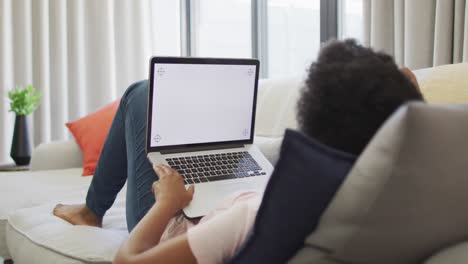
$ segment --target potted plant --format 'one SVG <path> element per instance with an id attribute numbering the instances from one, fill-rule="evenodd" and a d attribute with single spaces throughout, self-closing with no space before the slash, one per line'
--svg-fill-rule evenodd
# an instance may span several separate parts
<path id="1" fill-rule="evenodd" d="M 10 112 L 14 112 L 16 115 L 13 138 L 10 155 L 18 166 L 27 165 L 29 164 L 31 155 L 31 148 L 29 140 L 29 135 L 27 121 L 26 117 L 33 112 L 39 104 L 41 96 L 41 93 L 35 89 L 31 84 L 24 87 L 17 87 L 7 93 L 10 100 Z"/>

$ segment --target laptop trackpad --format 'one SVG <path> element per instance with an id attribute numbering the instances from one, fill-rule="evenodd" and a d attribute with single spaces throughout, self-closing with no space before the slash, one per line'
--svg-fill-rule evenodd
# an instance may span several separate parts
<path id="1" fill-rule="evenodd" d="M 253 181 L 249 182 L 245 181 L 238 182 L 228 181 L 221 181 L 216 183 L 200 184 L 195 185 L 195 191 L 193 199 L 189 205 L 183 209 L 185 216 L 189 218 L 195 218 L 203 216 L 207 214 L 213 210 L 226 198 L 233 193 L 240 191 L 259 190 L 259 184 L 255 184 Z"/>

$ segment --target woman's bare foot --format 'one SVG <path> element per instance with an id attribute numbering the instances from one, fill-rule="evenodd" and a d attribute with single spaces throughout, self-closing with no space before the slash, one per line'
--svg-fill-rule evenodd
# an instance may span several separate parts
<path id="1" fill-rule="evenodd" d="M 66 205 L 58 204 L 53 210 L 53 214 L 58 217 L 63 219 L 68 222 L 74 225 L 85 225 L 89 226 L 102 227 L 102 219 L 93 214 L 86 206 L 85 204 L 73 205 Z"/>

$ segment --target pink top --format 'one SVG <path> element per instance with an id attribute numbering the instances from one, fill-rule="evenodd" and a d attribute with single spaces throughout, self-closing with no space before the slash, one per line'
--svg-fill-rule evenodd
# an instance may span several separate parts
<path id="1" fill-rule="evenodd" d="M 244 242 L 249 231 L 253 224 L 262 198 L 260 193 L 252 192 L 242 192 L 233 194 L 226 199 L 212 212 L 202 218 L 197 225 L 187 219 L 182 215 L 175 216 L 169 223 L 161 239 L 161 242 L 187 232 L 189 245 L 198 263 L 221 263 L 233 256 Z"/>

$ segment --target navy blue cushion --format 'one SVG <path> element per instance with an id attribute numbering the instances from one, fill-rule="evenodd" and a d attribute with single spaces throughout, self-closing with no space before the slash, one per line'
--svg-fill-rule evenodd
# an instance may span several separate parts
<path id="1" fill-rule="evenodd" d="M 305 238 L 315 229 L 321 216 L 351 168 L 355 160 L 355 156 L 330 148 L 296 131 L 287 130 L 281 147 L 280 157 L 266 189 L 253 229 L 247 241 L 237 255 L 232 259 L 231 263 L 284 263 L 293 256 L 299 249 L 303 247 Z"/>

